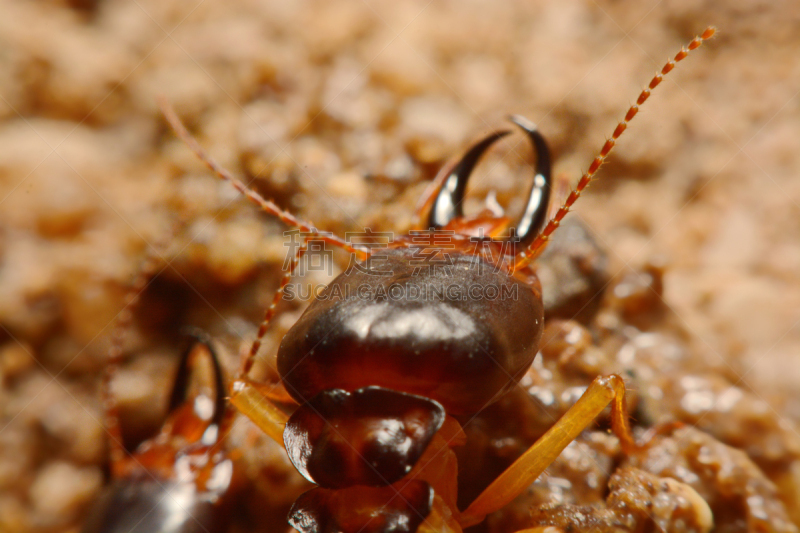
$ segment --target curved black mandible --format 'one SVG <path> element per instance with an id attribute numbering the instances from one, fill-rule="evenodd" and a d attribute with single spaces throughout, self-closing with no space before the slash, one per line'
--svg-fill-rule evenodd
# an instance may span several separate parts
<path id="1" fill-rule="evenodd" d="M 534 148 L 536 155 L 536 162 L 534 179 L 530 191 L 526 207 L 516 227 L 516 238 L 523 247 L 530 244 L 542 229 L 547 219 L 547 214 L 551 192 L 551 159 L 549 149 L 546 142 L 533 123 L 521 116 L 516 115 L 509 118 L 526 133 Z"/>
<path id="2" fill-rule="evenodd" d="M 225 415 L 225 399 L 226 391 L 221 367 L 218 356 L 211 343 L 210 337 L 204 331 L 194 328 L 188 329 L 187 333 L 191 341 L 181 356 L 169 402 L 169 412 L 175 411 L 185 400 L 189 388 L 191 375 L 189 366 L 196 344 L 202 344 L 208 351 L 212 366 L 215 392 L 214 409 L 209 426 L 219 427 Z"/>
<path id="3" fill-rule="evenodd" d="M 459 162 L 455 165 L 442 186 L 430 211 L 428 227 L 432 229 L 440 229 L 445 226 L 454 218 L 463 216 L 463 200 L 465 195 L 467 182 L 480 158 L 494 142 L 509 134 L 508 130 L 493 133 L 471 147 Z"/>
<path id="4" fill-rule="evenodd" d="M 549 149 L 543 137 L 532 123 L 523 117 L 514 115 L 509 119 L 524 131 L 536 151 L 536 162 L 534 180 L 525 210 L 517 225 L 515 239 L 523 246 L 531 243 L 545 223 L 551 188 L 551 161 Z M 453 168 L 443 184 L 430 211 L 428 225 L 430 229 L 440 229 L 445 226 L 454 218 L 463 216 L 463 202 L 466 190 L 467 181 L 482 155 L 490 148 L 493 143 L 510 133 L 506 129 L 491 134 L 471 147 L 457 164 Z"/>

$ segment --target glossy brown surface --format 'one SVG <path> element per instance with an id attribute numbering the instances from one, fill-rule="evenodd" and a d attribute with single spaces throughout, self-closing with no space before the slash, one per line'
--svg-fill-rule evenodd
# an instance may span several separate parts
<path id="1" fill-rule="evenodd" d="M 225 533 L 229 518 L 224 515 L 228 509 L 223 508 L 212 494 L 199 494 L 192 483 L 185 483 L 166 481 L 148 477 L 133 481 L 129 479 L 118 481 L 107 488 L 92 508 L 82 530 L 83 533 Z"/>
<path id="2" fill-rule="evenodd" d="M 342 490 L 333 490 L 317 488 L 303 494 L 293 505 L 289 518 L 290 524 L 302 533 L 339 533 L 343 532 L 376 533 L 414 533 L 422 522 L 429 514 L 433 503 L 434 493 L 430 486 L 422 481 L 409 481 L 382 488 L 355 487 Z"/>
<path id="3" fill-rule="evenodd" d="M 340 390 L 325 390 L 296 410 L 285 427 L 284 437 L 287 453 L 298 471 L 311 481 L 328 488 L 341 488 L 356 485 L 384 486 L 395 482 L 410 472 L 444 422 L 445 413 L 440 404 L 424 398 L 370 386 L 350 393 Z"/>
<path id="4" fill-rule="evenodd" d="M 278 355 L 278 367 L 288 392 L 302 404 L 324 389 L 337 388 L 351 390 L 374 385 L 436 399 L 451 413 L 472 413 L 481 409 L 519 380 L 530 365 L 536 353 L 543 326 L 543 309 L 540 295 L 524 283 L 501 272 L 482 260 L 453 253 L 451 265 L 426 265 L 422 249 L 402 248 L 375 251 L 368 271 L 352 269 L 336 278 L 307 310 L 283 339 Z M 414 298 L 413 290 L 420 290 L 422 295 Z M 470 291 L 477 290 L 478 299 Z"/>

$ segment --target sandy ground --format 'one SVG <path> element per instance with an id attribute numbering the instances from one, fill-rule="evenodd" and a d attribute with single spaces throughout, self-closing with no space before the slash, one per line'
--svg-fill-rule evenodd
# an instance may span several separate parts
<path id="1" fill-rule="evenodd" d="M 609 253 L 614 274 L 653 260 L 667 265 L 664 297 L 707 358 L 721 364 L 789 419 L 800 420 L 800 233 L 800 4 L 791 0 L 707 0 L 514 2 L 466 1 L 229 2 L 81 1 L 28 2 L 1 0 L 0 33 L 0 530 L 71 531 L 102 483 L 105 451 L 97 389 L 112 323 L 121 309 L 124 291 L 149 248 L 171 262 L 128 338 L 129 350 L 140 354 L 127 363 L 116 390 L 130 414 L 129 433 L 139 439 L 161 419 L 167 383 L 160 377 L 175 358 L 169 328 L 193 322 L 229 339 L 249 336 L 277 278 L 285 252 L 281 226 L 258 213 L 212 176 L 166 128 L 155 99 L 164 94 L 214 157 L 266 195 L 323 228 L 341 232 L 363 228 L 404 231 L 412 224 L 412 206 L 442 161 L 515 112 L 536 122 L 551 144 L 556 171 L 576 181 L 638 93 L 664 61 L 708 25 L 717 25 L 720 34 L 681 64 L 654 93 L 573 215 L 586 222 Z M 526 176 L 519 164 L 524 145 L 512 143 L 504 158 L 497 157 L 471 182 L 475 207 L 492 189 L 509 210 L 520 209 Z M 282 319 L 272 341 L 298 316 L 293 308 Z M 186 221 L 184 230 L 171 239 L 169 229 L 178 217 Z"/>

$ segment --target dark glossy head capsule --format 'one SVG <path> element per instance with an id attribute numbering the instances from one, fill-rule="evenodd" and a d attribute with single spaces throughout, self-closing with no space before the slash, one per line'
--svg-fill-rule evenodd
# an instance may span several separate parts
<path id="1" fill-rule="evenodd" d="M 278 367 L 288 392 L 302 404 L 326 389 L 354 390 L 373 385 L 429 398 L 441 403 L 450 414 L 476 413 L 515 385 L 534 360 L 542 333 L 544 314 L 540 288 L 536 276 L 512 276 L 496 262 L 532 240 L 545 222 L 550 191 L 550 154 L 542 136 L 525 118 L 512 118 L 523 130 L 535 148 L 537 165 L 526 208 L 516 230 L 516 241 L 503 246 L 460 235 L 458 230 L 446 231 L 470 223 L 461 210 L 468 179 L 482 154 L 508 131 L 495 132 L 476 144 L 451 168 L 430 208 L 428 242 L 419 243 L 418 235 L 399 239 L 392 248 L 374 251 L 366 267 L 351 269 L 337 277 L 311 305 L 283 339 L 278 354 Z M 506 218 L 478 222 L 504 226 Z M 431 249 L 439 253 L 432 262 L 425 260 Z"/>
<path id="2" fill-rule="evenodd" d="M 283 339 L 278 354 L 278 367 L 288 392 L 302 404 L 326 389 L 354 390 L 369 386 L 378 386 L 430 398 L 442 404 L 450 414 L 467 414 L 477 412 L 515 384 L 530 366 L 537 352 L 545 317 L 539 289 L 474 255 L 453 254 L 451 265 L 427 269 L 415 266 L 419 257 L 415 248 L 376 250 L 368 268 L 346 272 L 335 279 L 311 305 Z"/>

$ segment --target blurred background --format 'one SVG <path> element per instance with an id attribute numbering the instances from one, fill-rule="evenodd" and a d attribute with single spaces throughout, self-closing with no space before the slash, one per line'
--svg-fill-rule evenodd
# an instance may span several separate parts
<path id="1" fill-rule="evenodd" d="M 739 377 L 738 385 L 755 392 L 790 420 L 800 420 L 800 96 L 800 4 L 791 0 L 742 0 L 382 1 L 53 0 L 0 2 L 0 531 L 77 531 L 85 508 L 104 484 L 106 451 L 97 386 L 114 320 L 122 308 L 125 290 L 148 252 L 161 255 L 163 274 L 149 286 L 125 345 L 130 357 L 114 386 L 125 416 L 125 435 L 133 444 L 160 426 L 181 324 L 201 325 L 230 345 L 226 365 L 235 369 L 239 339 L 247 339 L 272 293 L 286 252 L 282 225 L 263 216 L 212 175 L 167 128 L 156 103 L 162 94 L 213 156 L 256 189 L 321 228 L 341 233 L 362 229 L 405 231 L 413 224 L 413 205 L 443 162 L 514 112 L 536 122 L 550 143 L 557 172 L 576 182 L 640 91 L 665 61 L 708 25 L 718 26 L 718 35 L 680 64 L 648 101 L 573 214 L 591 228 L 599 244 L 608 250 L 613 276 L 653 261 L 665 265 L 664 299 L 693 338 L 696 350 Z M 526 189 L 525 146 L 518 140 L 471 182 L 472 211 L 493 191 L 510 212 L 521 209 Z M 268 353 L 300 311 L 289 306 L 265 345 Z M 263 483 L 288 483 L 292 469 L 276 453 L 275 479 Z M 184 222 L 177 236 L 170 232 L 177 219 Z"/>

